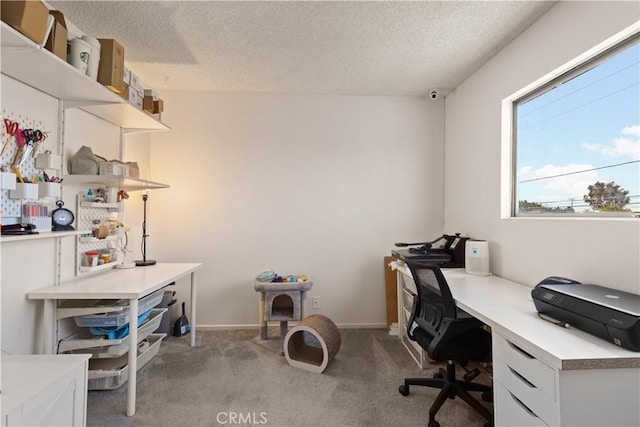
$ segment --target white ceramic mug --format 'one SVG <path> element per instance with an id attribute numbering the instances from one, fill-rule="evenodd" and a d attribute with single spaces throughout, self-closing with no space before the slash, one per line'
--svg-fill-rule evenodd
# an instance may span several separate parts
<path id="1" fill-rule="evenodd" d="M 79 38 L 71 39 L 71 64 L 76 68 L 86 74 L 87 72 L 91 54 L 91 45 L 85 41 Z"/>

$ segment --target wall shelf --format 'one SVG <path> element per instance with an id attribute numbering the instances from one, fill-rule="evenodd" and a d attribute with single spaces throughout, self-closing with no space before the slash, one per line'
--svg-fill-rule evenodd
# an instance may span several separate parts
<path id="1" fill-rule="evenodd" d="M 119 176 L 115 175 L 65 175 L 63 185 L 76 185 L 99 186 L 105 186 L 116 187 L 129 191 L 146 190 L 166 188 L 169 188 L 169 185 L 137 178 Z"/>
<path id="2" fill-rule="evenodd" d="M 124 129 L 152 131 L 170 130 L 167 126 L 145 112 L 138 109 L 119 96 L 82 73 L 72 66 L 45 49 L 34 43 L 5 23 L 0 21 L 0 37 L 2 73 L 63 101 L 64 108 L 79 108 L 120 127 Z"/>
<path id="3" fill-rule="evenodd" d="M 73 231 L 42 232 L 38 234 L 25 235 L 7 236 L 0 236 L 0 243 L 7 243 L 20 241 L 33 240 L 54 238 L 58 238 L 70 236 L 74 236 L 86 234 L 90 234 L 92 230 L 71 230 Z"/>

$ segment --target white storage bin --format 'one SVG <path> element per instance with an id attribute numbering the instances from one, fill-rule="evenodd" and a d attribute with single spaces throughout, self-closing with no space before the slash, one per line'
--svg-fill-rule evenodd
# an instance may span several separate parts
<path id="1" fill-rule="evenodd" d="M 41 153 L 37 155 L 35 162 L 35 168 L 41 170 L 60 170 L 61 164 L 61 156 L 50 153 Z"/>
<path id="2" fill-rule="evenodd" d="M 108 390 L 118 388 L 127 382 L 128 378 L 128 353 L 121 357 L 108 359 L 90 359 L 89 364 L 88 379 L 88 390 Z M 151 334 L 146 342 L 144 341 L 138 345 L 137 370 L 142 368 L 158 353 L 162 340 L 166 334 Z"/>
<path id="3" fill-rule="evenodd" d="M 103 175 L 129 176 L 129 169 L 127 165 L 116 162 L 110 161 L 105 162 L 100 162 L 99 167 L 99 174 Z"/>
<path id="4" fill-rule="evenodd" d="M 45 182 L 38 182 L 38 193 L 39 197 L 51 197 L 60 198 L 60 187 L 61 187 L 59 183 Z"/>
<path id="5" fill-rule="evenodd" d="M 8 172 L 0 172 L 0 189 L 14 190 L 16 187 L 16 174 Z"/>
<path id="6" fill-rule="evenodd" d="M 27 199 L 34 200 L 38 199 L 38 185 L 31 183 L 16 183 L 15 189 L 9 191 L 9 197 L 12 199 Z"/>
<path id="7" fill-rule="evenodd" d="M 79 316 L 74 317 L 75 323 L 81 327 L 97 327 L 120 326 L 129 323 L 129 300 L 119 300 L 113 307 L 123 307 L 123 312 L 91 315 Z M 162 289 L 139 300 L 139 307 L 138 312 L 141 314 L 159 304 L 162 300 L 164 293 Z"/>
<path id="8" fill-rule="evenodd" d="M 85 328 L 83 331 L 71 337 L 61 341 L 59 347 L 59 352 L 63 353 L 67 352 L 72 353 L 90 353 L 92 358 L 112 358 L 119 357 L 127 353 L 129 349 L 129 335 L 123 338 L 110 340 L 103 336 L 96 336 L 89 333 Z M 152 309 L 152 312 L 148 319 L 138 328 L 138 342 L 142 341 L 156 331 L 160 326 L 164 313 L 168 310 L 165 308 Z"/>

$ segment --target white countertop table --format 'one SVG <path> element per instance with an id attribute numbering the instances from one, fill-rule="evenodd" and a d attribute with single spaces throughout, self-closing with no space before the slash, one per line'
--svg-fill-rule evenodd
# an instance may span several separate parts
<path id="1" fill-rule="evenodd" d="M 56 316 L 55 309 L 58 299 L 130 299 L 130 319 L 138 319 L 138 300 L 187 275 L 191 275 L 191 347 L 195 346 L 196 326 L 196 273 L 202 264 L 198 263 L 158 263 L 152 266 L 137 267 L 130 269 L 115 269 L 104 273 L 86 277 L 81 277 L 56 285 L 33 291 L 28 293 L 28 299 L 44 300 L 44 313 L 45 331 L 49 332 L 45 340 L 45 346 L 50 352 L 54 352 L 57 340 L 56 333 Z M 127 415 L 132 417 L 135 413 L 137 363 L 137 343 L 138 333 L 137 322 L 133 322 L 130 326 L 130 346 L 128 356 L 129 370 Z"/>

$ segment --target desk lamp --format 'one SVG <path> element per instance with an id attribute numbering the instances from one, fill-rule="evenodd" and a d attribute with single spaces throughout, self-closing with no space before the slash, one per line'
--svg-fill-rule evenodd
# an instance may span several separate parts
<path id="1" fill-rule="evenodd" d="M 136 260 L 135 263 L 136 266 L 149 266 L 157 264 L 155 260 L 146 260 L 146 239 L 148 236 L 146 232 L 147 208 L 147 204 L 148 196 L 147 192 L 144 192 L 142 197 L 143 201 L 143 218 L 142 229 L 143 233 L 142 238 L 142 252 L 143 260 Z"/>

